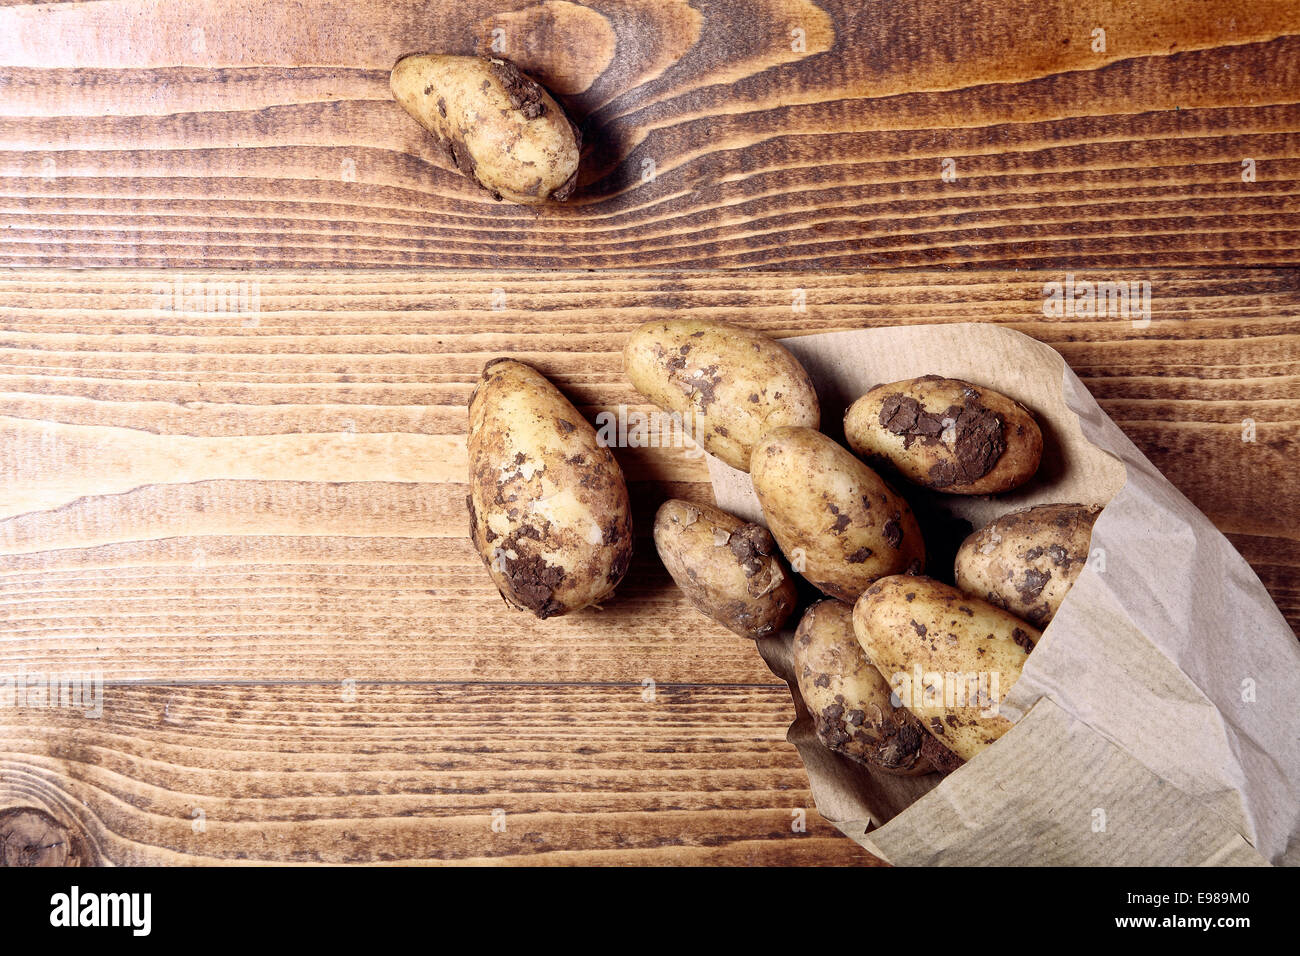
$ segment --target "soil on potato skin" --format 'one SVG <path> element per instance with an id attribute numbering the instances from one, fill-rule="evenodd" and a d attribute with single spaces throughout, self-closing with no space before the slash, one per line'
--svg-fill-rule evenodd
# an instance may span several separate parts
<path id="1" fill-rule="evenodd" d="M 944 746 L 932 736 L 927 733 L 921 743 L 921 754 L 937 771 L 944 774 L 951 773 L 963 765 L 965 761 L 960 757 Z"/>
<path id="2" fill-rule="evenodd" d="M 885 398 L 879 416 L 880 425 L 893 434 L 903 437 L 905 450 L 918 440 L 928 445 L 938 445 L 946 429 L 945 422 L 950 422 L 956 435 L 951 459 L 938 462 L 932 467 L 928 476 L 932 487 L 937 489 L 973 483 L 993 469 L 1005 451 L 1004 424 L 1002 417 L 982 404 L 973 389 L 967 389 L 963 403 L 951 405 L 941 413 L 927 412 L 915 398 L 897 392 Z"/>
<path id="3" fill-rule="evenodd" d="M 516 560 L 506 559 L 505 567 L 512 597 L 542 620 L 564 612 L 564 606 L 553 598 L 553 593 L 565 583 L 566 576 L 562 568 L 549 564 L 539 555 L 525 555 Z"/>
<path id="4" fill-rule="evenodd" d="M 545 114 L 547 109 L 544 92 L 539 84 L 519 71 L 511 62 L 498 59 L 489 59 L 489 68 L 494 78 L 499 82 L 509 99 L 513 108 L 518 111 L 527 119 L 536 119 Z"/>
<path id="5" fill-rule="evenodd" d="M 843 695 L 837 694 L 834 702 L 813 714 L 815 732 L 823 745 L 861 763 L 897 774 L 910 775 L 921 769 L 925 739 L 930 737 L 916 722 L 895 716 L 885 716 L 879 721 L 869 720 L 863 710 L 847 708 Z"/>

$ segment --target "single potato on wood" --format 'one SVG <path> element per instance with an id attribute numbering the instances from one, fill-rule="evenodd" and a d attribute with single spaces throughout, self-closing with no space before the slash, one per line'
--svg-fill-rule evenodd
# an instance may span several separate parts
<path id="1" fill-rule="evenodd" d="M 817 396 L 807 372 L 788 350 L 764 334 L 722 322 L 692 319 L 648 321 L 632 333 L 623 351 L 626 372 L 636 390 L 661 409 L 680 414 L 695 439 L 705 450 L 732 467 L 747 472 L 753 445 L 768 431 L 781 426 L 796 425 L 816 429 L 821 421 Z"/>
<path id="2" fill-rule="evenodd" d="M 890 685 L 867 658 L 855 636 L 852 607 L 836 600 L 824 600 L 807 609 L 798 626 L 792 645 L 795 674 L 800 694 L 812 717 L 817 738 L 826 747 L 860 763 L 897 775 L 917 775 L 938 770 L 949 773 L 962 761 L 943 747 L 907 709 L 893 705 Z"/>
<path id="3" fill-rule="evenodd" d="M 876 578 L 909 571 L 918 572 L 924 567 L 925 549 L 919 526 L 907 502 L 863 462 L 825 435 L 806 427 L 782 427 L 766 433 L 753 450 L 749 475 L 771 532 L 794 569 L 828 595 L 852 603 Z"/>
<path id="4" fill-rule="evenodd" d="M 955 580 L 961 591 L 979 596 L 1042 629 L 1051 621 L 1088 559 L 1093 525 L 1101 511 L 1101 506 L 1077 504 L 1046 504 L 1007 513 L 964 539 L 955 560 Z"/>
<path id="5" fill-rule="evenodd" d="M 965 761 L 971 759 L 1013 726 L 996 710 L 1020 675 L 1027 657 L 1040 637 L 1040 631 L 1000 609 L 931 578 L 898 575 L 881 579 L 866 590 L 853 608 L 855 634 L 865 653 L 903 703 L 942 744 Z"/>
<path id="6" fill-rule="evenodd" d="M 586 607 L 608 597 L 625 573 L 632 555 L 633 539 L 628 495 L 622 472 L 610 451 L 598 443 L 595 430 L 546 378 L 525 363 L 499 358 L 487 364 L 469 402 L 469 511 L 471 538 L 507 603 L 544 619 Z"/>
<path id="7" fill-rule="evenodd" d="M 402 108 L 443 143 L 455 167 L 499 199 L 504 198 L 524 205 L 567 200 L 576 183 L 581 139 L 577 128 L 546 90 L 507 61 L 493 58 L 416 54 L 401 58 L 391 72 L 390 90 Z"/>
<path id="8" fill-rule="evenodd" d="M 716 507 L 671 498 L 658 509 L 654 526 L 654 541 L 660 557 L 672 577 L 697 609 L 742 637 L 757 638 L 769 635 L 781 627 L 795 609 L 798 592 L 793 577 L 785 568 L 770 533 L 760 525 L 749 523 Z"/>
<path id="9" fill-rule="evenodd" d="M 1028 481 L 1038 469 L 1043 448 L 1042 434 L 1031 413 L 1017 402 L 997 392 L 960 380 L 928 375 L 919 378 L 877 385 L 851 405 L 844 419 L 845 438 L 855 452 L 867 459 L 885 459 L 910 481 L 949 494 L 979 495 L 1003 493 Z"/>

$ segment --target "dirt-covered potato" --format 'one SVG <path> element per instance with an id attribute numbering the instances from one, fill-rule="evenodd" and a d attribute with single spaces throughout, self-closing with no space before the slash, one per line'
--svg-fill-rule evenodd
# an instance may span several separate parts
<path id="1" fill-rule="evenodd" d="M 624 349 L 625 371 L 636 390 L 661 409 L 680 414 L 693 437 L 706 451 L 733 467 L 747 472 L 753 446 L 766 431 L 790 424 L 816 429 L 820 421 L 818 399 L 808 374 L 788 350 L 762 333 L 721 322 L 695 319 L 649 321 L 633 332 Z"/>
<path id="2" fill-rule="evenodd" d="M 938 770 L 949 772 L 962 761 L 936 741 L 907 709 L 893 705 L 890 686 L 866 657 L 855 635 L 852 608 L 840 601 L 824 600 L 806 610 L 793 639 L 793 660 L 799 692 L 812 717 L 816 734 L 823 745 L 860 763 L 899 775 L 917 775 Z"/>
<path id="3" fill-rule="evenodd" d="M 754 448 L 749 469 L 754 488 L 769 528 L 792 567 L 827 595 L 852 603 L 875 579 L 892 574 L 920 571 L 924 567 L 925 547 L 918 525 L 908 503 L 870 468 L 831 439 L 811 428 L 790 426 L 767 432 Z"/>
<path id="4" fill-rule="evenodd" d="M 1042 453 L 1042 434 L 1031 413 L 1017 402 L 993 390 L 960 380 L 929 376 L 875 386 L 851 405 L 843 421 L 846 438 L 853 450 L 865 458 L 886 460 L 908 479 L 929 488 L 951 494 L 995 494 L 1016 488 L 1036 473 Z"/>
<path id="5" fill-rule="evenodd" d="M 930 578 L 915 576 L 892 576 L 881 579 L 866 590 L 855 605 L 853 615 L 855 633 L 866 654 L 902 702 L 942 744 L 967 761 L 996 740 L 1013 725 L 996 710 L 1020 675 L 1026 659 L 1041 635 L 1031 625 L 986 602 Z"/>
<path id="6" fill-rule="evenodd" d="M 599 444 L 594 429 L 546 378 L 527 365 L 507 358 L 488 362 L 469 402 L 469 510 L 471 537 L 506 602 L 545 618 L 565 614 L 607 598 L 623 576 L 631 559 L 633 540 L 628 495 L 622 472 L 610 451 Z"/>
<path id="7" fill-rule="evenodd" d="M 989 602 L 1043 629 L 1051 620 L 1088 559 L 1092 528 L 1102 507 L 1082 504 L 1046 504 L 1007 513 L 964 539 L 955 561 L 955 582 L 963 592 L 983 596 Z"/>
<path id="8" fill-rule="evenodd" d="M 444 144 L 455 167 L 497 197 L 525 204 L 567 199 L 576 184 L 581 134 L 546 90 L 507 61 L 492 58 L 415 54 L 400 59 L 392 71 L 389 84 L 395 99 L 406 111 Z"/>
<path id="9" fill-rule="evenodd" d="M 713 506 L 672 499 L 664 503 L 657 512 L 653 535 L 659 556 L 676 583 L 697 609 L 742 637 L 759 638 L 778 630 L 795 608 L 798 592 L 793 578 L 784 567 L 770 533 L 760 525 L 750 523 Z"/>

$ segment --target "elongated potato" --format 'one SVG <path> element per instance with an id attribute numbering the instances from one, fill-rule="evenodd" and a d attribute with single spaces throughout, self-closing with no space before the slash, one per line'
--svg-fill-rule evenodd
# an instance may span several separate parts
<path id="1" fill-rule="evenodd" d="M 997 392 L 964 381 L 931 376 L 878 385 L 854 402 L 845 415 L 844 428 L 849 447 L 870 461 L 874 458 L 888 460 L 904 477 L 926 487 L 951 494 L 995 494 L 1013 489 L 1030 479 L 1038 469 L 1042 451 L 1042 434 L 1031 413 L 1024 406 Z"/>
<path id="2" fill-rule="evenodd" d="M 1026 660 L 1041 632 L 1002 610 L 932 579 L 915 576 L 891 576 L 876 582 L 863 593 L 853 611 L 855 633 L 864 650 L 901 701 L 942 744 L 967 761 L 1000 737 L 1013 725 L 996 710 L 1020 675 Z"/>
<path id="3" fill-rule="evenodd" d="M 966 538 L 955 557 L 955 577 L 958 588 L 969 594 L 982 595 L 989 602 L 1043 629 L 1053 618 L 1065 596 L 1088 560 L 1092 528 L 1102 507 L 1079 504 L 1046 504 L 1007 513 Z"/>
<path id="4" fill-rule="evenodd" d="M 624 362 L 627 375 L 638 392 L 660 408 L 680 414 L 700 447 L 734 468 L 748 471 L 752 447 L 766 431 L 789 424 L 817 428 L 820 420 L 818 400 L 810 378 L 796 358 L 780 344 L 761 333 L 717 321 L 682 319 L 649 321 L 633 332 L 624 349 Z"/>
<path id="5" fill-rule="evenodd" d="M 824 600 L 808 608 L 799 624 L 793 640 L 793 661 L 800 694 L 813 719 L 816 735 L 823 745 L 858 762 L 894 774 L 911 776 L 941 770 L 948 773 L 962 762 L 927 733 L 909 711 L 892 703 L 890 686 L 865 655 L 855 636 L 852 607 L 839 601 Z"/>
<path id="6" fill-rule="evenodd" d="M 611 593 L 628 568 L 633 542 L 628 495 L 622 472 L 610 451 L 599 444 L 594 429 L 546 378 L 526 364 L 505 358 L 487 363 L 469 403 L 470 529 L 474 544 L 506 602 L 547 619 L 599 602 Z"/>
<path id="7" fill-rule="evenodd" d="M 811 428 L 784 427 L 766 433 L 753 450 L 749 475 L 771 532 L 794 569 L 828 595 L 852 603 L 876 578 L 908 571 L 918 572 L 924 567 L 925 547 L 915 518 L 907 502 L 873 471 L 836 442 Z"/>
<path id="8" fill-rule="evenodd" d="M 528 205 L 568 199 L 577 180 L 581 134 L 546 90 L 507 61 L 480 57 L 415 54 L 399 59 L 390 76 L 391 91 L 402 108 L 442 142 L 456 168 L 497 197 Z"/>
<path id="9" fill-rule="evenodd" d="M 654 543 L 666 568 L 697 609 L 743 637 L 760 638 L 780 628 L 796 607 L 797 591 L 793 577 L 787 572 L 769 532 L 760 525 L 752 524 L 712 506 L 672 498 L 658 509 L 654 527 Z"/>

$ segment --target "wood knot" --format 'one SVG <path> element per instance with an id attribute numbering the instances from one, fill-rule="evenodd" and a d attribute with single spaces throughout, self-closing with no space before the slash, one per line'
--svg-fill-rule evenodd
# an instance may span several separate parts
<path id="1" fill-rule="evenodd" d="M 18 807 L 0 810 L 0 867 L 55 867 L 87 865 L 91 863 L 85 841 L 44 810 L 32 807 Z"/>
<path id="2" fill-rule="evenodd" d="M 608 19 L 595 10 L 564 0 L 546 0 L 519 10 L 492 15 L 479 23 L 477 51 L 481 56 L 503 56 L 554 94 L 571 95 L 586 91 L 608 67 L 613 59 L 618 39 Z"/>

